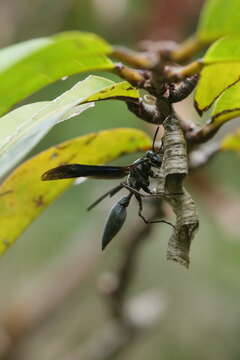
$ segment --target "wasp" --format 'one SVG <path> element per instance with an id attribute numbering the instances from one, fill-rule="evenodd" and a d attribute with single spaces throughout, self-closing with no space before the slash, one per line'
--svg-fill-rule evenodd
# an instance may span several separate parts
<path id="1" fill-rule="evenodd" d="M 108 196 L 111 197 L 118 193 L 121 189 L 126 188 L 130 194 L 124 196 L 113 205 L 105 225 L 102 240 L 102 248 L 103 250 L 118 232 L 119 232 L 125 221 L 127 213 L 127 208 L 133 196 L 136 198 L 139 207 L 138 214 L 143 221 L 147 224 L 160 222 L 165 223 L 171 226 L 175 229 L 174 225 L 164 220 L 148 220 L 143 214 L 143 208 L 142 197 L 147 196 L 140 191 L 142 190 L 151 197 L 159 197 L 159 194 L 155 194 L 150 188 L 150 179 L 156 177 L 152 168 L 160 168 L 162 164 L 163 154 L 161 148 L 157 151 L 154 146 L 159 126 L 155 132 L 152 149 L 148 151 L 141 157 L 128 166 L 103 166 L 95 165 L 73 164 L 62 165 L 49 170 L 42 175 L 42 181 L 82 177 L 86 177 L 98 179 L 117 179 L 126 177 L 126 181 L 121 183 L 104 194 L 88 207 L 88 212 L 92 209 L 104 199 Z"/>

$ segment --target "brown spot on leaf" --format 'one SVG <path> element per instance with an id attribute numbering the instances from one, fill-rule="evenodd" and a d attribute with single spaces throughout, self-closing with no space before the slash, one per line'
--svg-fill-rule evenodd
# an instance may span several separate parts
<path id="1" fill-rule="evenodd" d="M 95 140 L 98 135 L 99 134 L 94 134 L 93 136 L 86 140 L 85 145 L 89 145 L 90 144 Z"/>
<path id="2" fill-rule="evenodd" d="M 110 88 L 104 89 L 99 92 L 101 94 L 103 94 L 115 89 L 115 85 L 111 86 Z"/>
<path id="3" fill-rule="evenodd" d="M 60 155 L 56 152 L 52 153 L 50 156 L 50 160 L 52 160 L 58 157 Z"/>
<path id="4" fill-rule="evenodd" d="M 6 239 L 3 239 L 2 242 L 6 247 L 7 248 L 11 245 L 10 241 Z"/>
<path id="5" fill-rule="evenodd" d="M 136 137 L 133 136 L 129 138 L 129 142 L 131 143 L 136 141 Z"/>
<path id="6" fill-rule="evenodd" d="M 8 190 L 2 193 L 0 193 L 0 197 L 5 196 L 13 192 L 13 190 Z"/>
<path id="7" fill-rule="evenodd" d="M 121 151 L 123 152 L 119 153 L 119 157 L 121 157 L 129 154 L 129 152 L 125 151 Z"/>
<path id="8" fill-rule="evenodd" d="M 43 206 L 45 204 L 43 198 L 43 197 L 41 194 L 40 196 L 33 200 L 37 208 Z"/>
<path id="9" fill-rule="evenodd" d="M 60 150 L 68 148 L 69 144 L 59 144 L 61 145 L 57 145 L 56 148 Z"/>

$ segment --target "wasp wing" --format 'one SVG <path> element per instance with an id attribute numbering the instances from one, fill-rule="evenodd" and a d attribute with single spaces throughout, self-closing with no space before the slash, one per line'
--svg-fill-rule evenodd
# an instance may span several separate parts
<path id="1" fill-rule="evenodd" d="M 44 181 L 60 179 L 74 178 L 83 177 L 87 177 L 107 179 L 116 179 L 121 178 L 125 176 L 129 173 L 129 166 L 124 167 L 104 166 L 90 165 L 72 164 L 67 165 L 62 165 L 55 168 L 49 170 L 42 175 L 41 179 Z"/>

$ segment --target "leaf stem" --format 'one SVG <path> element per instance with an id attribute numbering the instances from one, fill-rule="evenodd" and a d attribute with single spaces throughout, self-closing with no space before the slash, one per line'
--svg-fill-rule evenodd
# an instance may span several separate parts
<path id="1" fill-rule="evenodd" d="M 149 52 L 140 52 L 134 51 L 125 47 L 120 46 L 116 46 L 115 48 L 114 46 L 114 51 L 111 55 L 116 58 L 125 63 L 129 64 L 129 65 L 137 68 L 146 69 L 150 69 L 154 67 L 156 65 L 157 61 L 157 55 L 153 53 Z"/>
<path id="2" fill-rule="evenodd" d="M 131 85 L 141 88 L 141 86 L 145 81 L 146 79 L 144 75 L 144 71 L 139 70 L 128 67 L 120 63 L 119 63 L 117 64 L 116 65 L 114 71 L 117 75 L 128 81 Z"/>
<path id="3" fill-rule="evenodd" d="M 171 60 L 175 62 L 180 63 L 184 62 L 189 59 L 190 59 L 202 49 L 205 45 L 205 44 L 197 39 L 196 36 L 192 36 L 186 40 L 177 48 L 172 51 L 170 55 Z"/>
<path id="4" fill-rule="evenodd" d="M 171 66 L 165 67 L 164 73 L 165 73 L 166 78 L 170 81 L 179 81 L 185 79 L 185 78 L 199 73 L 203 67 L 203 61 L 200 59 L 197 60 L 190 63 L 185 66 L 181 67 L 180 68 Z"/>

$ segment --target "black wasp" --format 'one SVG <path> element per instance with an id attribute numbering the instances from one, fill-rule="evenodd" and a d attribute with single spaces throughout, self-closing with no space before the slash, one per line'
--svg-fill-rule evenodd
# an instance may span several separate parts
<path id="1" fill-rule="evenodd" d="M 100 197 L 91 205 L 86 209 L 89 211 L 105 198 L 113 196 L 122 189 L 125 188 L 130 192 L 127 196 L 123 196 L 112 208 L 106 223 L 102 240 L 102 250 L 109 243 L 122 227 L 126 217 L 126 209 L 133 195 L 136 199 L 139 207 L 138 214 L 146 224 L 152 223 L 163 222 L 175 227 L 172 224 L 164 220 L 149 220 L 143 216 L 142 211 L 143 211 L 142 198 L 145 195 L 140 192 L 141 189 L 146 193 L 154 197 L 154 195 L 150 189 L 150 178 L 154 178 L 154 173 L 152 168 L 159 168 L 161 167 L 163 155 L 161 149 L 157 152 L 154 146 L 158 130 L 158 127 L 153 140 L 152 150 L 147 151 L 143 156 L 128 166 L 106 166 L 90 165 L 74 164 L 62 165 L 49 170 L 42 175 L 42 180 L 44 181 L 71 178 L 86 177 L 101 179 L 115 179 L 122 178 L 127 176 L 126 181 L 121 183 Z"/>

